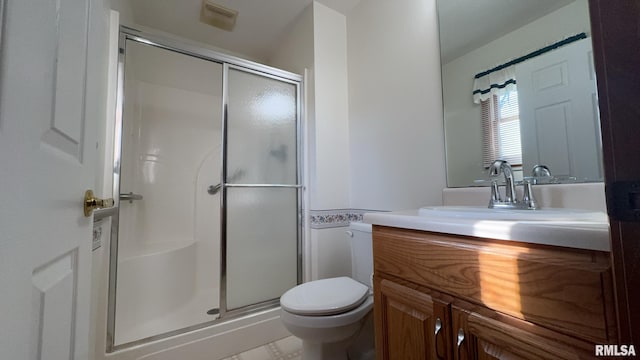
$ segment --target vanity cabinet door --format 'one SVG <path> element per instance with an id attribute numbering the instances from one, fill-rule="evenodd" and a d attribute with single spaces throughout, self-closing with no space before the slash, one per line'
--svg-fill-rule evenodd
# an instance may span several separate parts
<path id="1" fill-rule="evenodd" d="M 468 327 L 467 322 L 470 312 L 453 305 L 451 306 L 451 320 L 453 351 L 453 360 L 469 360 L 473 359 L 473 355 L 471 351 Z"/>
<path id="2" fill-rule="evenodd" d="M 449 311 L 448 304 L 436 301 L 429 295 L 386 279 L 377 279 L 374 287 L 376 304 L 375 308 L 376 332 L 376 356 L 378 360 L 413 360 L 436 359 L 450 359 L 449 333 L 448 323 Z"/>
<path id="3" fill-rule="evenodd" d="M 585 344 L 578 344 L 581 340 L 573 339 L 568 339 L 557 333 L 528 322 L 514 319 L 518 325 L 505 322 L 495 319 L 489 311 L 484 314 L 458 307 L 454 305 L 452 309 L 453 327 L 453 338 L 455 345 L 454 359 L 458 360 L 469 359 L 485 360 L 528 359 L 547 359 L 551 360 L 564 359 L 578 359 L 589 358 L 591 354 L 581 350 Z"/>

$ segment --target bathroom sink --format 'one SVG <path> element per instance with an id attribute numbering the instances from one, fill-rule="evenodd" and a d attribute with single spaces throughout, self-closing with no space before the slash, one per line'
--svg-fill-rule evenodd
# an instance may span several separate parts
<path id="1" fill-rule="evenodd" d="M 419 215 L 429 217 L 443 217 L 464 219 L 485 220 L 524 221 L 560 221 L 571 222 L 575 221 L 582 222 L 608 222 L 607 214 L 600 212 L 575 209 L 553 208 L 534 210 L 518 210 L 492 209 L 485 207 L 463 206 L 431 206 L 419 208 Z"/>
<path id="2" fill-rule="evenodd" d="M 600 251 L 610 251 L 609 236 L 609 224 L 607 215 L 603 212 L 572 209 L 548 208 L 537 210 L 516 210 L 494 209 L 476 206 L 427 206 L 419 209 L 389 212 L 373 212 L 364 214 L 364 222 L 376 225 L 458 235 L 472 236 L 478 238 L 495 239 Z"/>

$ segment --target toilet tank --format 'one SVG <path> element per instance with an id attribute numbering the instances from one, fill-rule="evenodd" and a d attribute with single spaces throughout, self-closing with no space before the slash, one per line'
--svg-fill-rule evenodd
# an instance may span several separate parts
<path id="1" fill-rule="evenodd" d="M 371 276 L 373 273 L 372 237 L 372 228 L 371 224 L 352 222 L 349 227 L 349 231 L 347 231 L 347 235 L 350 239 L 351 247 L 352 269 L 352 278 L 370 287 L 371 287 Z"/>

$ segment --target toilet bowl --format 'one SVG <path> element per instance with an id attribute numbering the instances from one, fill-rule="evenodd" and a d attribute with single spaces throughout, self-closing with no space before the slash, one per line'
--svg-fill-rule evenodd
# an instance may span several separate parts
<path id="1" fill-rule="evenodd" d="M 285 327 L 295 336 L 301 339 L 303 344 L 303 360 L 317 360 L 366 359 L 373 358 L 373 325 L 372 321 L 373 297 L 371 289 L 371 276 L 373 268 L 371 238 L 371 224 L 352 223 L 347 234 L 351 242 L 352 268 L 352 278 L 344 277 L 316 280 L 299 285 L 287 291 L 281 298 L 281 319 Z M 347 356 L 351 348 L 357 348 L 357 351 L 352 351 L 351 356 Z"/>

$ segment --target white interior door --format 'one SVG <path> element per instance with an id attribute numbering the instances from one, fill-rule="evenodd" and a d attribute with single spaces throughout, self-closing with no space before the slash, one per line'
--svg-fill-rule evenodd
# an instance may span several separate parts
<path id="1" fill-rule="evenodd" d="M 85 106 L 87 102 L 87 50 L 90 12 L 88 0 L 31 1 L 17 0 L 3 0 L 4 10 L 1 50 L 0 97 L 0 290 L 0 358 L 13 360 L 30 359 L 88 359 L 90 267 L 92 218 L 83 216 L 82 205 L 84 191 L 93 187 L 95 179 L 96 139 L 95 131 L 100 115 Z"/>
<path id="2" fill-rule="evenodd" d="M 516 65 L 516 77 L 519 101 L 524 170 L 526 175 L 537 163 L 548 166 L 553 176 L 574 176 L 579 180 L 602 181 L 601 151 L 595 76 L 591 43 L 591 39 L 583 39 Z"/>

